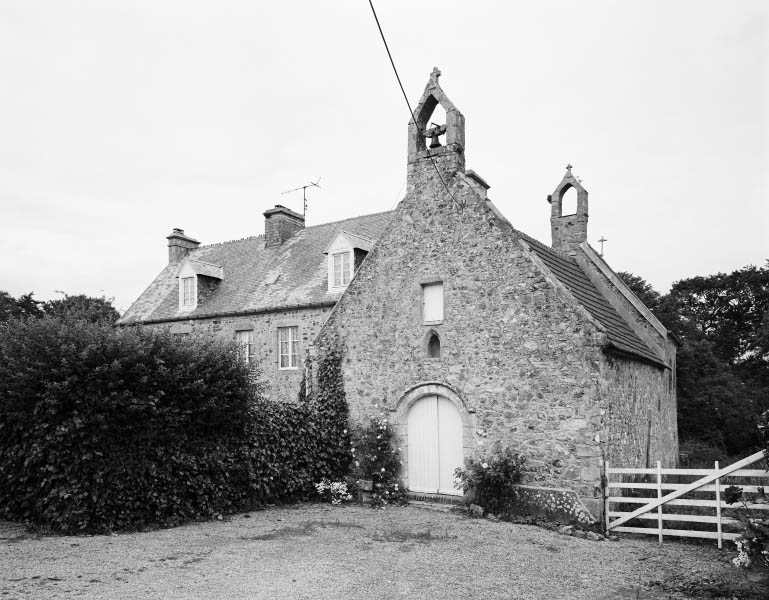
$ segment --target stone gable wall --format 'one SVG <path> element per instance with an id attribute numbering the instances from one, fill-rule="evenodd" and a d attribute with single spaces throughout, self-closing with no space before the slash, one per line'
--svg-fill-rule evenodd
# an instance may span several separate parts
<path id="1" fill-rule="evenodd" d="M 456 202 L 448 198 L 431 165 L 413 185 L 413 193 L 399 206 L 393 221 L 362 266 L 319 335 L 316 352 L 320 354 L 334 343 L 341 344 L 344 354 L 344 384 L 353 419 L 362 420 L 383 410 L 395 420 L 406 418 L 397 405 L 407 392 L 419 383 L 436 382 L 455 390 L 462 399 L 474 428 L 465 449 L 467 457 L 495 444 L 509 444 L 527 456 L 536 470 L 527 479 L 541 485 L 565 485 L 592 499 L 601 477 L 597 435 L 602 425 L 596 393 L 604 358 L 598 343 L 598 331 L 557 287 L 548 281 L 514 237 L 502 231 L 484 201 L 459 178 L 449 179 Z M 421 317 L 422 283 L 444 281 L 444 323 L 425 325 Z M 433 329 L 441 338 L 441 359 L 426 358 L 426 340 Z M 406 422 L 395 422 L 402 434 Z"/>
<path id="2" fill-rule="evenodd" d="M 237 330 L 252 329 L 253 333 L 252 357 L 259 364 L 266 397 L 277 401 L 292 402 L 296 401 L 302 376 L 304 372 L 305 352 L 325 321 L 331 309 L 330 307 L 287 310 L 246 316 L 236 316 L 216 318 L 207 318 L 153 325 L 178 334 L 212 334 L 227 339 L 235 339 Z M 280 370 L 278 366 L 278 353 L 277 328 L 297 325 L 299 330 L 298 369 Z"/>
<path id="3" fill-rule="evenodd" d="M 435 160 L 454 197 L 446 193 L 433 165 L 425 161 L 410 164 L 408 192 L 389 226 L 363 264 L 317 338 L 313 353 L 317 357 L 333 345 L 340 346 L 344 354 L 344 382 L 352 419 L 361 421 L 382 412 L 391 419 L 400 435 L 407 464 L 407 405 L 420 396 L 443 388 L 462 413 L 465 457 L 477 456 L 498 444 L 509 445 L 528 457 L 532 470 L 526 474 L 523 483 L 573 489 L 596 516 L 602 513 L 604 459 L 627 466 L 646 466 L 647 453 L 674 465 L 676 449 L 674 395 L 666 392 L 667 372 L 641 362 L 607 355 L 602 348 L 606 337 L 559 283 L 549 279 L 505 225 L 501 226 L 488 205 L 462 174 L 462 159 L 441 148 Z M 426 325 L 422 319 L 422 284 L 442 280 L 444 288 L 444 322 Z M 441 358 L 427 358 L 427 342 L 433 330 L 441 340 Z"/>

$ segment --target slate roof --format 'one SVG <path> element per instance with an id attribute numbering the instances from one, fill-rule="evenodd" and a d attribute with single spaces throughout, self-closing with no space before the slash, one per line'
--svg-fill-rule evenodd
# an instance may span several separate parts
<path id="1" fill-rule="evenodd" d="M 199 247 L 186 256 L 190 259 L 223 267 L 223 278 L 209 295 L 192 311 L 179 312 L 177 272 L 184 263 L 166 266 L 139 298 L 117 322 L 123 324 L 183 320 L 229 314 L 253 313 L 320 304 L 333 305 L 342 293 L 328 291 L 327 276 L 327 257 L 324 252 L 339 233 L 343 232 L 370 240 L 377 240 L 394 214 L 390 211 L 310 227 L 300 230 L 280 246 L 265 249 L 264 235 Z M 575 260 L 557 252 L 533 238 L 517 230 L 492 206 L 493 210 L 509 228 L 510 232 L 526 240 L 533 251 L 561 283 L 566 286 L 580 304 L 606 329 L 609 345 L 619 351 L 631 354 L 658 365 L 666 366 L 662 359 L 644 343 L 592 282 Z"/>
<path id="2" fill-rule="evenodd" d="M 659 365 L 668 366 L 638 336 L 596 287 L 575 260 L 554 251 L 540 242 L 518 231 L 521 237 L 527 241 L 534 252 L 558 279 L 562 283 L 567 287 L 577 300 L 590 314 L 594 318 L 606 328 L 609 345 L 622 352 L 632 354 Z"/>
<path id="3" fill-rule="evenodd" d="M 187 258 L 223 267 L 224 276 L 212 293 L 201 302 L 195 310 L 180 313 L 178 303 L 178 285 L 177 274 L 181 264 L 167 265 L 134 304 L 127 310 L 118 323 L 157 322 L 229 314 L 260 312 L 289 307 L 335 303 L 342 293 L 328 291 L 327 278 L 327 258 L 324 251 L 336 235 L 343 230 L 360 237 L 377 240 L 390 219 L 393 212 L 383 212 L 305 228 L 296 233 L 279 247 L 265 248 L 264 235 L 199 247 L 188 254 Z"/>

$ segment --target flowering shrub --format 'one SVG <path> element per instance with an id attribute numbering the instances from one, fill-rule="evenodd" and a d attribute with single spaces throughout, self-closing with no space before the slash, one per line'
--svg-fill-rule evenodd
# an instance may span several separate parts
<path id="1" fill-rule="evenodd" d="M 319 495 L 328 499 L 329 499 L 332 505 L 339 505 L 347 501 L 351 501 L 354 497 L 349 493 L 346 482 L 333 482 L 327 478 L 322 478 L 320 482 L 315 484 L 315 487 Z"/>
<path id="2" fill-rule="evenodd" d="M 769 567 L 769 519 L 763 520 L 749 517 L 747 505 L 741 488 L 737 486 L 730 486 L 724 490 L 724 501 L 728 504 L 739 502 L 743 505 L 737 517 L 747 525 L 746 529 L 739 537 L 734 540 L 738 554 L 732 561 L 735 566 L 748 568 L 755 564 Z M 758 488 L 760 492 L 763 488 Z"/>
<path id="3" fill-rule="evenodd" d="M 372 481 L 371 499 L 370 503 L 372 507 L 378 508 L 390 504 L 403 504 L 407 502 L 406 492 L 399 479 L 399 472 L 402 462 L 400 458 L 400 448 L 396 448 L 393 431 L 384 414 L 370 419 L 366 426 L 357 428 L 352 432 L 351 451 L 353 458 L 351 474 L 354 478 Z"/>
<path id="4" fill-rule="evenodd" d="M 525 457 L 519 455 L 507 447 L 497 451 L 482 455 L 478 460 L 470 459 L 466 468 L 457 468 L 455 472 L 456 481 L 454 486 L 466 493 L 474 494 L 474 502 L 482 507 L 488 512 L 496 514 L 507 510 L 514 499 L 514 485 L 520 482 L 522 470 L 526 461 Z"/>

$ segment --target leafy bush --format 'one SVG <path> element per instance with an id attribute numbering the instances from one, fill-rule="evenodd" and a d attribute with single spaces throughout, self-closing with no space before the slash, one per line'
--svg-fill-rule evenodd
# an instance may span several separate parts
<path id="1" fill-rule="evenodd" d="M 371 418 L 365 426 L 356 427 L 352 432 L 351 451 L 353 458 L 351 473 L 353 478 L 372 481 L 371 500 L 371 506 L 377 508 L 390 504 L 405 504 L 407 500 L 406 492 L 399 478 L 399 473 L 402 462 L 400 458 L 400 448 L 396 448 L 393 430 L 385 416 Z"/>
<path id="2" fill-rule="evenodd" d="M 515 485 L 521 481 L 521 473 L 526 462 L 526 458 L 514 452 L 509 448 L 502 448 L 478 459 L 469 459 L 466 468 L 457 468 L 454 475 L 458 480 L 454 485 L 466 494 L 470 493 L 474 498 L 474 502 L 482 507 L 488 512 L 495 514 L 506 512 L 514 501 Z"/>
<path id="3" fill-rule="evenodd" d="M 324 441 L 346 428 L 346 405 L 341 419 L 333 406 L 318 410 L 312 400 L 299 405 L 275 404 L 262 398 L 252 370 L 242 362 L 237 345 L 210 338 L 177 338 L 152 330 L 133 328 L 121 330 L 83 320 L 40 319 L 10 320 L 0 326 L 0 518 L 43 523 L 63 532 L 98 531 L 139 527 L 150 524 L 170 525 L 241 509 L 255 504 L 308 496 L 313 492 L 312 482 L 324 477 L 342 477 L 349 461 L 337 446 L 328 447 Z"/>

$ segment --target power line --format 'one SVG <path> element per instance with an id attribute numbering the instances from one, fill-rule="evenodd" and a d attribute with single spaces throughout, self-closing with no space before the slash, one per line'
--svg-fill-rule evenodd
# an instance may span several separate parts
<path id="1" fill-rule="evenodd" d="M 418 123 L 415 116 L 400 78 L 391 53 L 374 7 L 372 0 L 369 0 L 369 4 L 376 22 L 378 29 L 389 59 L 403 96 L 414 124 L 418 127 Z M 458 202 L 449 189 L 433 157 L 428 151 L 428 155 L 444 188 L 454 203 L 462 207 L 461 203 Z"/>

